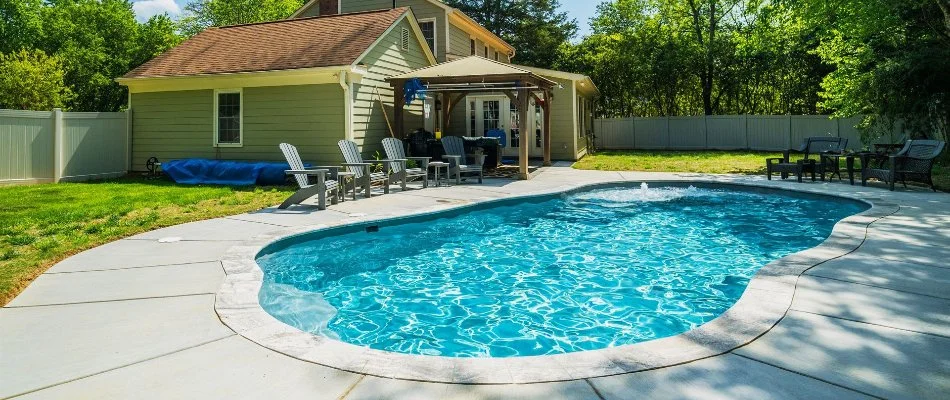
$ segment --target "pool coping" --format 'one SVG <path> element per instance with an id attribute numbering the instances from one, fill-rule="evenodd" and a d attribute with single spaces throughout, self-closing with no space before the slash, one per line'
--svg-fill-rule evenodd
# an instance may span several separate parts
<path id="1" fill-rule="evenodd" d="M 486 204 L 562 193 L 607 185 L 630 185 L 630 181 L 618 180 L 569 185 L 496 199 L 472 201 L 468 203 L 435 206 L 393 217 L 377 218 L 356 217 L 330 224 L 303 226 L 272 231 L 230 248 L 221 260 L 226 276 L 215 298 L 215 310 L 222 322 L 238 334 L 264 347 L 297 359 L 349 372 L 394 379 L 457 384 L 521 384 L 565 381 L 609 376 L 650 370 L 682 364 L 723 354 L 748 344 L 769 331 L 784 317 L 790 308 L 799 277 L 808 269 L 856 251 L 864 241 L 870 223 L 898 211 L 898 205 L 839 193 L 831 194 L 808 188 L 783 188 L 751 182 L 724 182 L 708 178 L 688 177 L 682 180 L 644 180 L 649 184 L 671 184 L 680 185 L 692 183 L 761 188 L 849 199 L 869 204 L 869 209 L 841 220 L 834 226 L 828 238 L 817 246 L 787 256 L 767 264 L 754 275 L 740 299 L 720 316 L 696 328 L 674 336 L 618 347 L 554 355 L 502 358 L 460 358 L 403 354 L 362 347 L 305 332 L 277 320 L 261 307 L 258 297 L 264 274 L 254 259 L 267 245 L 292 237 L 332 228 L 417 217 Z"/>

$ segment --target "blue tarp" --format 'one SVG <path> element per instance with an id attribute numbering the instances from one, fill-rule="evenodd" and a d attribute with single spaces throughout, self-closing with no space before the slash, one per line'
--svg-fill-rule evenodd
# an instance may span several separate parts
<path id="1" fill-rule="evenodd" d="M 286 162 L 253 162 L 198 159 L 183 159 L 162 162 L 162 170 L 172 178 L 178 184 L 209 184 L 239 186 L 262 185 L 280 185 L 285 183 L 286 176 L 285 171 L 291 169 Z"/>

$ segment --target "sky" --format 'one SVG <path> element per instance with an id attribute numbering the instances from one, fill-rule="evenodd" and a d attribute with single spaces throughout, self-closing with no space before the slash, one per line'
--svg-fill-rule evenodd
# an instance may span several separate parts
<path id="1" fill-rule="evenodd" d="M 173 17 L 179 16 L 185 4 L 190 0 L 133 0 L 133 7 L 139 20 L 143 21 L 154 15 L 166 13 Z M 589 20 L 594 15 L 596 6 L 601 0 L 561 0 L 562 8 L 564 11 L 568 12 L 569 16 L 577 20 L 579 27 L 578 37 L 583 37 L 590 33 Z"/>

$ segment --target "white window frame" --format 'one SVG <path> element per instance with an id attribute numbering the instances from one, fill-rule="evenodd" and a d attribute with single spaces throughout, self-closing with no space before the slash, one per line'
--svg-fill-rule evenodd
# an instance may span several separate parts
<path id="1" fill-rule="evenodd" d="M 421 24 L 430 22 L 432 23 L 433 43 L 433 49 L 432 47 L 433 56 L 438 57 L 438 37 L 437 18 L 426 18 L 424 19 L 419 19 L 418 21 L 421 29 Z"/>
<path id="2" fill-rule="evenodd" d="M 243 147 L 244 129 L 244 122 L 243 118 L 244 114 L 244 103 L 243 88 L 233 88 L 231 89 L 215 89 L 213 96 L 214 109 L 213 114 L 213 146 L 222 148 L 229 147 L 235 148 L 239 147 Z M 239 141 L 236 143 L 219 143 L 219 94 L 228 94 L 231 93 L 238 93 L 240 102 L 239 107 Z"/>

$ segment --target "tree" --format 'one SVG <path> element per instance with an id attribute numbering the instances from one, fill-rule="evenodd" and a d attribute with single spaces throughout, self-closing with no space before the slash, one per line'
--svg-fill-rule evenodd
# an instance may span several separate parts
<path id="1" fill-rule="evenodd" d="M 18 51 L 24 48 L 32 48 L 35 40 L 42 34 L 42 22 L 40 13 L 41 7 L 41 0 L 0 0 L 0 53 L 9 53 Z"/>
<path id="2" fill-rule="evenodd" d="M 874 139 L 880 130 L 888 131 L 897 120 L 904 120 L 904 130 L 916 136 L 938 137 L 946 140 L 950 118 L 950 14 L 950 0 L 801 0 L 795 4 L 808 25 L 813 26 L 821 39 L 816 51 L 823 61 L 835 67 L 822 82 L 822 105 L 840 116 L 867 115 L 861 125 L 868 139 Z"/>
<path id="3" fill-rule="evenodd" d="M 6 55 L 0 54 L 0 108 L 10 108 L 26 110 L 50 110 L 54 108 L 64 108 L 74 95 L 64 83 L 64 70 L 62 64 L 56 56 L 48 56 L 40 50 L 29 50 L 23 49 L 17 52 Z"/>
<path id="4" fill-rule="evenodd" d="M 557 0 L 443 0 L 447 4 L 464 12 L 477 22 L 516 48 L 518 52 L 516 57 L 517 63 L 545 68 L 551 68 L 557 60 L 559 47 L 570 40 L 577 33 L 577 22 L 569 17 L 567 13 L 558 11 L 561 3 Z"/>
<path id="5" fill-rule="evenodd" d="M 184 6 L 185 16 L 180 20 L 182 33 L 191 37 L 209 27 L 252 23 L 278 20 L 287 18 L 303 4 L 303 0 L 196 0 Z"/>

